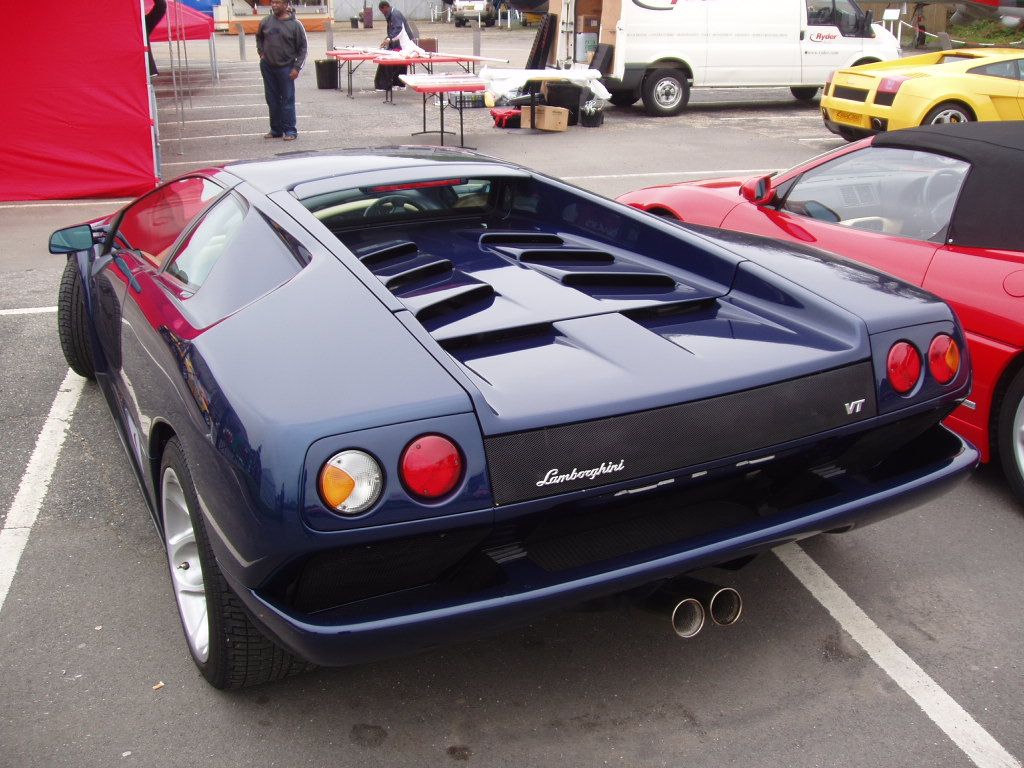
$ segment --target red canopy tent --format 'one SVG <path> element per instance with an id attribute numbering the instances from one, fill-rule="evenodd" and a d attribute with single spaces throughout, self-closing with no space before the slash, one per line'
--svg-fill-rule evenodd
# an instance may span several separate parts
<path id="1" fill-rule="evenodd" d="M 5 54 L 18 63 L 18 77 L 7 78 L 5 100 L 10 107 L 4 141 L 0 143 L 0 200 L 24 200 L 132 196 L 152 188 L 157 180 L 141 0 L 110 0 L 101 4 L 63 3 L 58 14 L 25 14 L 17 34 L 4 35 Z M 55 41 L 73 41 L 70 46 Z"/>
<path id="2" fill-rule="evenodd" d="M 212 17 L 174 0 L 167 0 L 167 9 L 164 17 L 155 28 L 150 38 L 151 43 L 173 40 L 208 40 L 214 35 L 214 23 Z M 147 12 L 152 6 L 152 0 L 147 0 L 146 5 Z"/>

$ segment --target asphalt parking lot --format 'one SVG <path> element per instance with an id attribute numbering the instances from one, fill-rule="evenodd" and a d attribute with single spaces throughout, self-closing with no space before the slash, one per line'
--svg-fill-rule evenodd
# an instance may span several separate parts
<path id="1" fill-rule="evenodd" d="M 0 645 L 0 766 L 100 766 L 600 766 L 950 766 L 1012 768 L 1024 757 L 1024 557 L 1024 510 L 1013 501 L 996 468 L 986 467 L 954 491 L 925 507 L 846 535 L 822 537 L 763 556 L 741 571 L 708 574 L 744 595 L 744 617 L 735 627 L 707 629 L 689 642 L 674 637 L 668 622 L 613 601 L 581 607 L 496 637 L 361 667 L 323 670 L 257 689 L 225 694 L 209 688 L 192 666 L 180 630 L 161 546 L 99 391 L 68 374 L 57 340 L 54 307 L 63 261 L 45 251 L 50 231 L 113 211 L 124 201 L 0 202 L 0 430 Z M 554 133 L 495 129 L 486 109 L 466 110 L 466 143 L 485 153 L 517 161 L 605 195 L 680 179 L 753 173 L 784 168 L 842 143 L 822 127 L 816 104 L 797 103 L 785 89 L 695 92 L 689 110 L 674 119 L 650 119 L 639 109 L 610 109 L 603 127 Z M 166 47 L 157 51 L 164 72 L 156 82 L 165 176 L 229 160 L 332 147 L 424 143 L 420 96 L 399 92 L 390 106 L 371 90 L 372 68 L 358 70 L 355 97 L 317 88 L 311 65 L 299 81 L 297 143 L 263 140 L 267 125 L 253 40 L 242 62 L 237 38 L 218 38 L 219 81 L 215 80 L 203 44 L 188 51 L 192 95 L 176 109 Z M 481 53 L 521 66 L 532 40 L 531 30 L 488 29 L 481 33 Z M 473 30 L 421 24 L 445 52 L 472 52 Z M 339 29 L 336 43 L 377 44 L 383 32 Z M 310 34 L 310 59 L 322 58 L 326 37 Z"/>

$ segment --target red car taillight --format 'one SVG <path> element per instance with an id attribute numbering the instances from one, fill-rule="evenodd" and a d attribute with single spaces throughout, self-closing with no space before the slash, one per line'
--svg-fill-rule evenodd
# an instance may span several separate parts
<path id="1" fill-rule="evenodd" d="M 915 387 L 921 376 L 922 366 L 921 355 L 913 345 L 905 341 L 900 341 L 893 345 L 889 352 L 887 360 L 887 374 L 890 384 L 897 393 L 904 394 L 909 392 Z"/>
<path id="2" fill-rule="evenodd" d="M 933 339 L 929 347 L 928 355 L 929 369 L 936 380 L 941 384 L 946 384 L 954 378 L 959 370 L 961 357 L 958 345 L 952 337 L 941 333 Z"/>
<path id="3" fill-rule="evenodd" d="M 906 82 L 909 78 L 905 76 L 890 76 L 882 79 L 877 89 L 877 93 L 883 93 L 896 94 L 904 82 Z"/>
<path id="4" fill-rule="evenodd" d="M 421 436 L 410 443 L 403 452 L 400 463 L 400 475 L 407 488 L 413 495 L 430 500 L 439 498 L 452 491 L 461 479 L 463 468 L 463 461 L 457 446 L 450 440 L 440 435 L 433 434 Z"/>

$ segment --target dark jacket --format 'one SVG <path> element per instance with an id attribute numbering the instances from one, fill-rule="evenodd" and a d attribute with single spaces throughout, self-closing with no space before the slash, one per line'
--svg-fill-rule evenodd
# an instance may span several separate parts
<path id="1" fill-rule="evenodd" d="M 278 19 L 273 13 L 261 20 L 256 36 L 257 52 L 270 65 L 276 67 L 290 66 L 294 69 L 302 70 L 307 54 L 307 45 L 305 31 L 293 13 L 283 20 Z"/>
<path id="2" fill-rule="evenodd" d="M 415 39 L 413 32 L 403 14 L 398 10 L 392 7 L 390 13 L 387 17 L 387 37 L 393 41 L 397 41 L 404 26 L 407 33 L 411 39 Z"/>

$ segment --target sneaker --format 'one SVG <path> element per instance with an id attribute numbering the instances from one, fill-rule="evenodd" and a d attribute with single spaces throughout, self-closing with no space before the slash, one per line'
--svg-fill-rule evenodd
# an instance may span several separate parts
<path id="1" fill-rule="evenodd" d="M 291 135 L 286 135 L 283 137 L 285 142 L 286 141 L 294 141 L 297 137 L 297 135 L 293 134 L 289 134 Z"/>
<path id="2" fill-rule="evenodd" d="M 273 132 L 269 132 L 265 134 L 264 134 L 263 138 L 266 139 L 271 139 L 282 138 L 281 134 L 274 134 Z"/>

